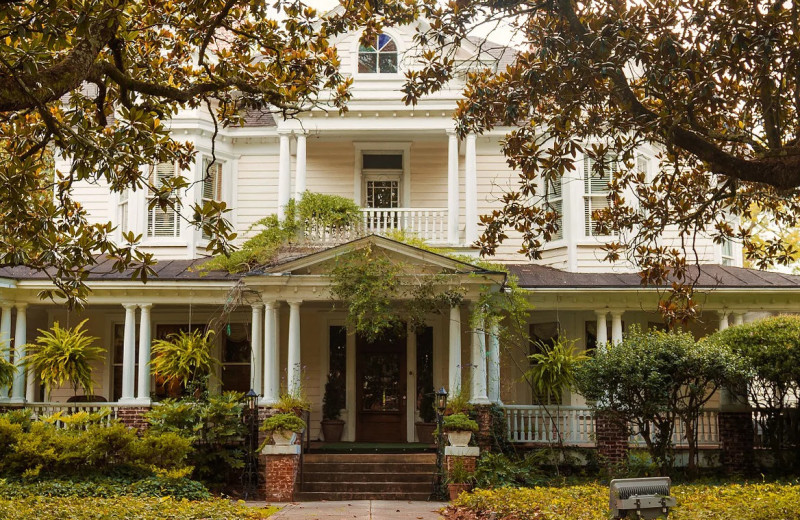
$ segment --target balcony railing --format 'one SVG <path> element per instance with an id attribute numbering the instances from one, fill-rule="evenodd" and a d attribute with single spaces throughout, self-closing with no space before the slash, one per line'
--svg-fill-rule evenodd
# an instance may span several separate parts
<path id="1" fill-rule="evenodd" d="M 441 208 L 362 208 L 360 220 L 354 225 L 342 226 L 329 226 L 307 225 L 303 231 L 303 240 L 321 243 L 344 242 L 372 234 L 384 235 L 397 231 L 405 233 L 423 240 L 429 244 L 436 245 L 448 244 L 448 210 Z"/>

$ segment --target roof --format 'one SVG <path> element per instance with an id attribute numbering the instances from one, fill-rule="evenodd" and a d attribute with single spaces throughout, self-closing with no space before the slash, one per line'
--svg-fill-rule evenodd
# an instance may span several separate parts
<path id="1" fill-rule="evenodd" d="M 588 272 L 569 272 L 545 266 L 530 264 L 512 264 L 507 266 L 510 272 L 518 278 L 520 287 L 529 288 L 629 288 L 641 287 L 641 278 L 638 273 Z M 692 278 L 698 277 L 696 287 L 707 288 L 756 289 L 778 289 L 783 288 L 800 289 L 800 276 L 753 269 L 708 264 L 688 267 Z"/>
<path id="2" fill-rule="evenodd" d="M 273 116 L 268 110 L 253 109 L 249 107 L 244 114 L 244 127 L 276 127 L 277 125 Z"/>

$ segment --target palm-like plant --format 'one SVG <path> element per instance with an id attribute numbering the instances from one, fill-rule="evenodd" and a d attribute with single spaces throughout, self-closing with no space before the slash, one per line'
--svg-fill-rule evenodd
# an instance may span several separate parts
<path id="1" fill-rule="evenodd" d="M 23 363 L 38 372 L 47 392 L 48 398 L 53 388 L 69 382 L 77 395 L 78 388 L 83 388 L 85 394 L 91 394 L 93 389 L 92 370 L 91 363 L 100 360 L 106 349 L 96 346 L 97 337 L 87 335 L 87 331 L 82 328 L 88 320 L 84 320 L 73 328 L 61 328 L 56 321 L 50 331 L 39 329 L 40 336 L 32 343 L 25 346 L 29 354 L 23 358 Z"/>
<path id="2" fill-rule="evenodd" d="M 11 386 L 15 373 L 15 368 L 14 364 L 7 360 L 4 355 L 5 349 L 3 345 L 0 345 L 0 388 L 3 388 Z"/>
<path id="3" fill-rule="evenodd" d="M 213 346 L 214 330 L 208 330 L 204 335 L 199 329 L 190 332 L 182 331 L 168 335 L 166 339 L 153 341 L 151 367 L 152 373 L 168 382 L 177 381 L 188 387 L 190 383 L 195 383 L 210 375 L 216 363 L 211 353 Z"/>

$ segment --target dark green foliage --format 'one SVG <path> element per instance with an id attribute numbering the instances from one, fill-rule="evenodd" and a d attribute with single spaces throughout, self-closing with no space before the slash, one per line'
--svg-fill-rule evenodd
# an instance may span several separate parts
<path id="1" fill-rule="evenodd" d="M 323 420 L 338 420 L 341 414 L 341 410 L 346 407 L 345 396 L 346 396 L 344 379 L 340 371 L 330 371 L 325 386 L 325 392 L 323 397 L 322 412 Z"/>
<path id="2" fill-rule="evenodd" d="M 522 458 L 513 458 L 501 453 L 488 452 L 483 454 L 479 459 L 475 474 L 476 486 L 482 488 L 513 487 L 531 487 L 538 486 L 548 483 L 552 478 L 541 468 L 541 462 L 535 454 L 528 454 Z"/>
<path id="3" fill-rule="evenodd" d="M 475 432 L 478 430 L 478 426 L 477 422 L 469 418 L 466 414 L 458 414 L 446 415 L 443 420 L 443 429 L 445 432 L 454 431 L 468 431 Z"/>
<path id="4" fill-rule="evenodd" d="M 7 498 L 16 498 L 34 496 L 69 497 L 100 497 L 105 498 L 119 496 L 163 497 L 170 496 L 177 499 L 196 500 L 205 500 L 211 498 L 211 494 L 200 482 L 185 478 L 151 476 L 143 478 L 117 475 L 115 476 L 97 476 L 66 478 L 43 478 L 31 481 L 25 481 L 9 479 L 0 479 L 0 496 Z"/>
<path id="5" fill-rule="evenodd" d="M 292 413 L 280 413 L 267 418 L 264 422 L 261 429 L 264 431 L 271 432 L 284 430 L 299 433 L 305 429 L 306 423 L 296 415 Z"/>

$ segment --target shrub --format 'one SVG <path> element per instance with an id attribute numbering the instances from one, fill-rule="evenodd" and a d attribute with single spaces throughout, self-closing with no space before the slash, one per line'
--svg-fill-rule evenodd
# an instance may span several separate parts
<path id="1" fill-rule="evenodd" d="M 459 413 L 443 417 L 443 429 L 445 432 L 456 431 L 469 431 L 474 432 L 478 431 L 478 423 L 464 414 Z"/>
<path id="2" fill-rule="evenodd" d="M 302 389 L 295 395 L 285 393 L 281 394 L 279 401 L 271 407 L 282 413 L 293 413 L 298 414 L 302 412 L 310 412 L 311 408 L 311 402 L 302 395 Z"/>
<path id="3" fill-rule="evenodd" d="M 101 497 L 105 498 L 118 496 L 171 497 L 190 500 L 205 500 L 211 498 L 209 491 L 198 481 L 182 478 L 153 476 L 142 478 L 127 476 L 93 476 L 80 478 L 44 478 L 32 481 L 0 479 L 0 496 L 7 498 L 14 498 L 38 496 L 63 497 Z"/>
<path id="4" fill-rule="evenodd" d="M 341 414 L 341 410 L 346 407 L 345 396 L 346 397 L 344 380 L 340 371 L 331 371 L 328 375 L 323 398 L 322 411 L 323 420 L 338 420 Z"/>
<path id="5" fill-rule="evenodd" d="M 286 430 L 298 433 L 302 432 L 306 428 L 306 423 L 296 415 L 292 413 L 280 413 L 270 417 L 265 420 L 261 429 L 264 431 L 270 432 Z"/>
<path id="6" fill-rule="evenodd" d="M 448 398 L 446 405 L 445 416 L 457 414 L 466 414 L 472 411 L 473 407 L 469 401 L 469 395 L 465 388 L 460 388 L 458 392 Z"/>
<path id="7" fill-rule="evenodd" d="M 542 471 L 539 457 L 531 452 L 521 459 L 513 459 L 501 453 L 488 452 L 481 455 L 477 465 L 475 474 L 476 486 L 483 488 L 538 486 L 549 482 L 553 479 Z"/>

